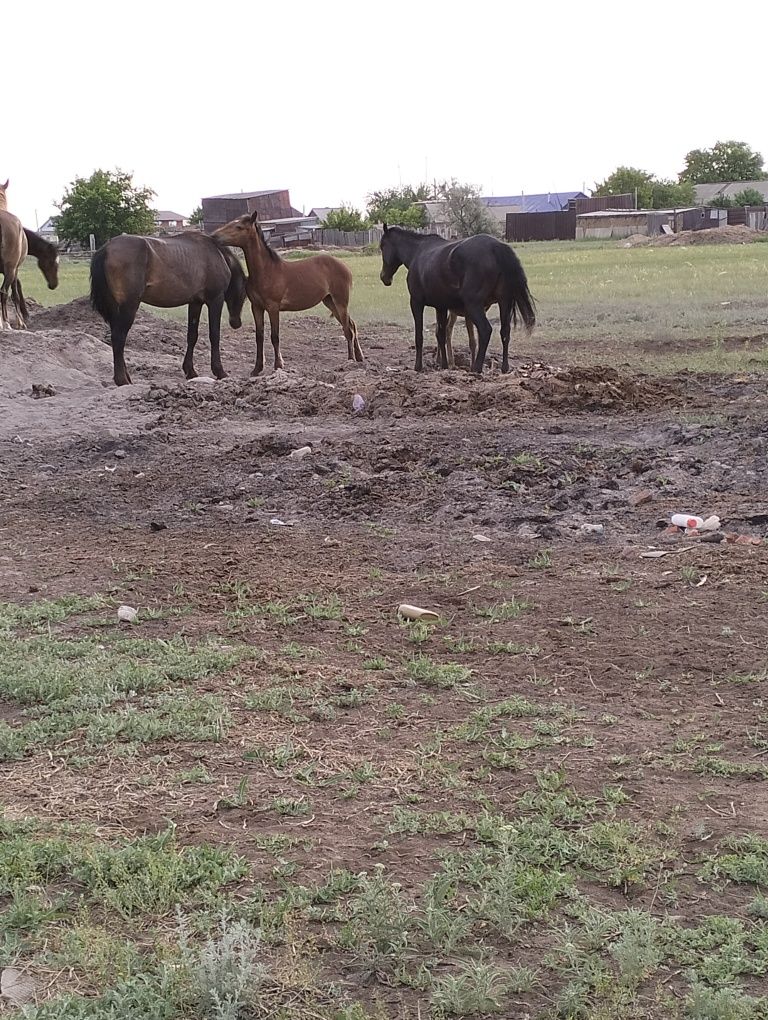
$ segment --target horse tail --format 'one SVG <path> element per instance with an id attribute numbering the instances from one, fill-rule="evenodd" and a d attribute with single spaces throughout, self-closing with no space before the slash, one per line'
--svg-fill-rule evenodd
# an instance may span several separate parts
<path id="1" fill-rule="evenodd" d="M 90 269 L 90 300 L 92 308 L 111 326 L 113 320 L 119 309 L 110 288 L 107 276 L 106 265 L 106 245 L 98 249 L 92 257 Z"/>
<path id="2" fill-rule="evenodd" d="M 496 252 L 497 264 L 503 280 L 504 288 L 512 310 L 512 320 L 516 326 L 518 313 L 525 326 L 527 332 L 531 332 L 535 325 L 536 319 L 536 305 L 529 289 L 526 274 L 519 259 L 510 246 L 500 241 Z"/>

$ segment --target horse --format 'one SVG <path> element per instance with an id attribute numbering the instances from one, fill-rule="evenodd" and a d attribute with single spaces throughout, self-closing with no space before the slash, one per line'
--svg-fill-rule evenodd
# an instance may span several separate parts
<path id="1" fill-rule="evenodd" d="M 182 367 L 187 380 L 197 377 L 193 360 L 202 308 L 205 304 L 208 310 L 212 373 L 219 380 L 226 376 L 220 357 L 220 328 L 223 305 L 227 304 L 230 325 L 235 329 L 242 325 L 241 314 L 246 295 L 245 274 L 238 258 L 222 244 L 210 236 L 195 230 L 164 238 L 123 234 L 111 239 L 94 253 L 91 262 L 91 305 L 110 326 L 115 383 L 119 386 L 131 383 L 124 359 L 125 341 L 142 301 L 156 307 L 176 307 L 188 304 L 187 347 Z"/>
<path id="2" fill-rule="evenodd" d="M 508 352 L 511 327 L 520 315 L 529 333 L 535 325 L 535 304 L 529 291 L 526 275 L 518 258 L 508 245 L 489 235 L 482 234 L 458 241 L 448 241 L 435 234 L 421 234 L 399 227 L 388 227 L 385 222 L 380 247 L 382 258 L 381 282 L 388 287 L 401 264 L 408 268 L 407 282 L 415 327 L 416 371 L 422 371 L 423 331 L 423 313 L 426 306 L 434 307 L 437 314 L 437 335 L 441 368 L 448 367 L 446 344 L 447 319 L 450 311 L 462 315 L 477 329 L 479 342 L 471 371 L 481 374 L 492 329 L 485 312 L 492 303 L 499 305 L 503 351 L 502 372 L 509 372 Z"/>
<path id="3" fill-rule="evenodd" d="M 12 297 L 17 319 L 17 328 L 26 330 L 26 317 L 22 315 L 17 296 L 15 285 L 18 279 L 18 272 L 27 254 L 27 241 L 20 219 L 7 211 L 7 197 L 6 193 L 9 183 L 7 179 L 4 185 L 0 185 L 0 268 L 3 274 L 3 282 L 0 288 L 0 330 L 11 329 L 7 313 L 7 302 L 9 293 Z"/>
<path id="4" fill-rule="evenodd" d="M 349 315 L 348 306 L 353 277 L 349 269 L 342 261 L 326 254 L 320 254 L 295 262 L 286 262 L 267 243 L 258 221 L 258 212 L 234 220 L 215 230 L 213 236 L 222 243 L 243 248 L 249 275 L 246 286 L 254 317 L 257 346 L 256 362 L 252 375 L 258 376 L 264 369 L 264 314 L 269 315 L 275 370 L 285 367 L 279 348 L 279 317 L 281 311 L 299 311 L 309 309 L 322 302 L 340 324 L 347 342 L 349 360 L 363 361 L 363 354 L 358 340 L 356 324 Z"/>
<path id="5" fill-rule="evenodd" d="M 450 311 L 448 315 L 445 340 L 447 367 L 453 369 L 455 366 L 455 362 L 452 347 L 452 337 L 455 324 L 459 315 L 454 311 Z M 470 319 L 465 317 L 465 321 L 468 337 L 470 353 L 470 364 L 474 363 L 477 351 L 477 345 L 474 327 Z"/>
<path id="6" fill-rule="evenodd" d="M 58 285 L 59 256 L 57 247 L 37 233 L 27 228 L 23 228 L 27 240 L 28 250 L 28 255 L 37 259 L 38 265 L 50 289 L 56 289 Z M 13 292 L 14 300 L 20 308 L 25 321 L 29 319 L 28 309 L 24 298 L 20 277 L 13 284 Z"/>

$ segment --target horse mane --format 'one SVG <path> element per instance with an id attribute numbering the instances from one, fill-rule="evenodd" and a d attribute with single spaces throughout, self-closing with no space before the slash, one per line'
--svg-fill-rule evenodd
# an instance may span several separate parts
<path id="1" fill-rule="evenodd" d="M 404 227 L 397 225 L 388 226 L 388 233 L 395 232 L 402 236 L 418 239 L 431 238 L 435 238 L 441 240 L 446 240 L 436 233 L 429 233 L 427 234 Z"/>
<path id="2" fill-rule="evenodd" d="M 253 224 L 266 251 L 268 257 L 272 261 L 278 263 L 282 261 L 281 256 L 270 246 L 265 237 L 262 229 L 260 225 L 256 220 Z"/>

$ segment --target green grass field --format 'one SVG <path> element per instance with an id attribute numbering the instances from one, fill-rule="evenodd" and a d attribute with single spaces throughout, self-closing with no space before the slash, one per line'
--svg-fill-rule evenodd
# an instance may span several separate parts
<path id="1" fill-rule="evenodd" d="M 726 337 L 750 338 L 764 333 L 768 322 L 768 244 L 758 244 L 626 249 L 613 242 L 548 242 L 518 245 L 516 249 L 528 274 L 531 290 L 538 302 L 539 324 L 535 335 L 536 345 L 552 342 L 573 347 L 564 354 L 576 361 L 596 359 L 580 348 L 585 344 L 626 343 L 625 360 L 642 363 L 650 359 L 632 350 L 636 341 L 652 341 L 664 346 L 663 358 L 645 366 L 648 370 L 693 367 L 690 353 L 676 350 L 677 340 L 707 340 L 707 350 L 697 353 L 696 367 L 714 370 L 739 368 L 743 352 L 727 352 L 719 346 Z M 355 278 L 352 311 L 360 323 L 389 322 L 411 324 L 404 273 L 402 269 L 389 289 L 379 281 L 380 259 L 376 254 L 340 254 L 351 265 Z M 45 305 L 69 301 L 88 292 L 88 264 L 62 260 L 59 289 L 49 292 L 33 260 L 26 262 L 22 277 L 26 293 Z M 763 367 L 763 361 L 749 353 L 757 368 Z M 168 313 L 183 318 L 183 308 Z"/>

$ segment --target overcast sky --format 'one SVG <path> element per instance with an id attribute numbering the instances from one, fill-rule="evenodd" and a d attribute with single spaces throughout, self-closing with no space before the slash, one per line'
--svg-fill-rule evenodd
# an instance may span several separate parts
<path id="1" fill-rule="evenodd" d="M 635 165 L 664 176 L 675 176 L 687 151 L 728 137 L 746 141 L 768 157 L 763 4 L 647 0 L 638 4 L 427 0 L 226 2 L 39 0 L 4 5 L 2 19 L 3 143 L 0 147 L 0 181 L 10 176 L 9 206 L 32 228 L 53 212 L 68 183 L 99 168 L 132 170 L 136 182 L 156 190 L 155 206 L 188 215 L 204 195 L 243 190 L 289 188 L 293 204 L 308 211 L 312 205 L 363 204 L 368 191 L 400 183 L 455 177 L 496 195 L 590 188 L 619 164 Z"/>

